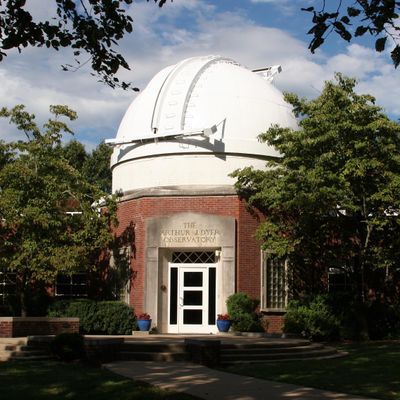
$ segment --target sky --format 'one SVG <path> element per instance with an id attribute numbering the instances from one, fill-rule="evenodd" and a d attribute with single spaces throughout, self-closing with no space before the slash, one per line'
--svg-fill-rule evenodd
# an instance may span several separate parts
<path id="1" fill-rule="evenodd" d="M 375 53 L 373 41 L 364 40 L 347 43 L 333 34 L 322 48 L 311 54 L 307 47 L 312 37 L 306 33 L 312 27 L 311 14 L 301 11 L 301 7 L 321 4 L 320 0 L 177 0 L 166 3 L 161 9 L 151 1 L 137 0 L 126 11 L 134 20 L 133 33 L 125 37 L 116 49 L 121 52 L 131 67 L 130 71 L 123 70 L 117 77 L 143 90 L 154 75 L 163 68 L 190 57 L 202 55 L 218 55 L 230 58 L 251 69 L 280 64 L 283 72 L 276 77 L 274 83 L 280 90 L 292 92 L 311 99 L 318 96 L 325 81 L 332 80 L 335 72 L 341 72 L 358 80 L 357 92 L 371 94 L 377 98 L 377 102 L 392 119 L 400 119 L 400 68 L 394 68 L 389 56 L 390 46 L 384 53 Z M 34 113 L 40 125 L 49 118 L 49 104 L 65 104 L 78 112 L 78 119 L 70 124 L 75 138 L 85 144 L 89 152 L 103 140 L 115 137 L 120 122 L 126 110 L 137 94 L 132 91 L 111 88 L 98 82 L 98 78 L 92 76 L 88 65 L 75 72 L 63 72 L 60 65 L 74 61 L 70 49 L 58 51 L 40 48 L 26 48 L 20 53 L 11 50 L 0 64 L 0 107 L 11 107 L 17 104 L 25 104 L 28 111 Z M 27 3 L 36 19 L 52 17 L 55 0 L 28 0 Z M 6 120 L 0 119 L 0 139 L 8 141 L 23 139 L 24 135 L 17 131 Z"/>

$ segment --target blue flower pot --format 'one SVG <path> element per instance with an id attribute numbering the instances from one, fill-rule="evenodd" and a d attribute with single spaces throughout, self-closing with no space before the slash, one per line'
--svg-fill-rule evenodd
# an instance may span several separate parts
<path id="1" fill-rule="evenodd" d="M 153 320 L 149 319 L 151 320 L 137 320 L 137 325 L 140 331 L 148 331 L 150 330 L 151 322 Z"/>
<path id="2" fill-rule="evenodd" d="M 229 320 L 217 320 L 216 323 L 217 323 L 217 327 L 220 332 L 228 332 L 230 328 L 231 324 L 231 321 Z"/>

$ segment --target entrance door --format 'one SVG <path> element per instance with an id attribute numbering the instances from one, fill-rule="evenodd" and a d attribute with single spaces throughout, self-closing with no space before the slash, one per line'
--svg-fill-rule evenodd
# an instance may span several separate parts
<path id="1" fill-rule="evenodd" d="M 168 332 L 173 333 L 214 333 L 217 331 L 215 323 L 216 315 L 216 264 L 182 264 L 170 263 L 169 274 L 169 299 Z"/>
<path id="2" fill-rule="evenodd" d="M 208 289 L 207 268 L 203 267 L 192 267 L 184 265 L 179 268 L 178 279 L 179 284 L 178 289 L 178 332 L 201 332 L 208 324 L 207 316 L 208 306 Z"/>

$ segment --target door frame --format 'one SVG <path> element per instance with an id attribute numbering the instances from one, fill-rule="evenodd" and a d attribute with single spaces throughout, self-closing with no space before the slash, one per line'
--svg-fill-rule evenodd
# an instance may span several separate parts
<path id="1" fill-rule="evenodd" d="M 175 263 L 169 262 L 168 265 L 168 310 L 168 333 L 189 334 L 204 334 L 217 333 L 218 331 L 215 321 L 213 325 L 208 323 L 209 300 L 209 272 L 210 268 L 215 268 L 216 272 L 218 263 Z M 183 312 L 185 308 L 180 297 L 184 289 L 183 282 L 184 273 L 191 270 L 195 272 L 199 271 L 203 272 L 203 284 L 202 288 L 203 296 L 203 303 L 200 309 L 202 308 L 203 324 L 183 324 Z M 171 309 L 170 305 L 171 301 L 171 268 L 177 268 L 177 324 L 170 324 L 170 313 Z M 215 314 L 217 307 L 217 290 L 218 292 L 217 272 L 215 275 L 215 298 L 214 302 L 215 306 Z M 197 309 L 197 306 L 187 306 L 193 309 Z"/>

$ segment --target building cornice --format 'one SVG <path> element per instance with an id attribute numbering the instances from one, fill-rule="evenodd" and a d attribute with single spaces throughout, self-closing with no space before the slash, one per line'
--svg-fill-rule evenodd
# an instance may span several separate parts
<path id="1" fill-rule="evenodd" d="M 122 195 L 119 199 L 119 202 L 123 202 L 146 197 L 183 197 L 206 196 L 237 196 L 238 194 L 235 188 L 230 185 L 220 185 L 216 186 L 208 185 L 192 185 L 194 186 L 187 185 L 183 186 L 167 186 L 152 188 L 146 188 L 133 190 L 125 192 Z"/>

